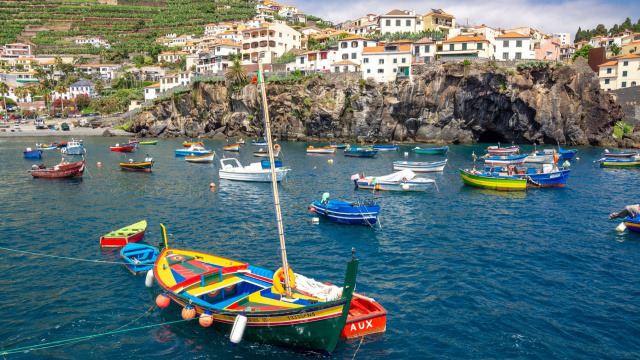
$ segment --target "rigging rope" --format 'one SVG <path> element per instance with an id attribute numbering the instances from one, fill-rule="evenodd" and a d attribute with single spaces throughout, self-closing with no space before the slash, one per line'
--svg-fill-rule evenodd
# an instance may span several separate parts
<path id="1" fill-rule="evenodd" d="M 125 263 L 121 262 L 100 260 L 85 259 L 77 258 L 62 256 L 46 254 L 14 249 L 4 247 L 0 247 L 0 250 L 10 251 L 29 255 L 56 258 L 68 260 L 80 261 L 103 264 L 115 264 L 122 265 Z"/>

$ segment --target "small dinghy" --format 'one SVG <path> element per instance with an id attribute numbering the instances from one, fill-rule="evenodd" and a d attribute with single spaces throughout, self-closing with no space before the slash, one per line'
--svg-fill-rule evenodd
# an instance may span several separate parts
<path id="1" fill-rule="evenodd" d="M 104 247 L 117 247 L 124 246 L 130 243 L 136 243 L 144 238 L 147 225 L 147 222 L 144 220 L 139 222 L 109 233 L 100 238 L 100 245 Z"/>
<path id="2" fill-rule="evenodd" d="M 159 254 L 158 249 L 148 245 L 133 243 L 129 243 L 121 249 L 120 254 L 126 267 L 133 273 L 136 274 L 152 269 L 155 262 Z"/>
<path id="3" fill-rule="evenodd" d="M 380 210 L 380 204 L 366 202 L 362 203 L 358 202 L 348 202 L 329 199 L 329 193 L 324 193 L 322 200 L 314 201 L 310 206 L 311 212 L 315 213 L 319 216 L 325 219 L 344 224 L 365 225 L 372 226 L 376 224 Z"/>

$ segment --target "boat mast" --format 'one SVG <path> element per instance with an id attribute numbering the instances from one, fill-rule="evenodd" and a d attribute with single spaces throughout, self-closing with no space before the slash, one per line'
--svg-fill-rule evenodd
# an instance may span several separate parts
<path id="1" fill-rule="evenodd" d="M 283 273 L 285 281 L 286 297 L 290 299 L 292 298 L 292 294 L 288 269 L 289 269 L 286 251 L 282 217 L 281 213 L 276 175 L 275 170 L 275 161 L 270 126 L 268 107 L 267 104 L 265 79 L 261 59 L 258 60 L 259 72 L 258 76 L 260 79 L 259 83 L 261 86 L 261 90 L 265 123 L 265 136 L 267 140 L 268 152 L 270 164 L 271 178 L 277 221 L 280 244 L 281 248 L 282 264 Z"/>

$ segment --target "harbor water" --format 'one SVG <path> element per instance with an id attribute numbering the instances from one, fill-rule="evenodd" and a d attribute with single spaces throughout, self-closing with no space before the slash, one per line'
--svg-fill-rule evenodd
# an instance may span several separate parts
<path id="1" fill-rule="evenodd" d="M 603 148 L 579 148 L 566 188 L 532 189 L 517 194 L 464 187 L 458 169 L 473 166 L 471 153 L 482 155 L 487 144 L 451 145 L 445 172 L 419 175 L 436 179 L 437 186 L 423 193 L 378 193 L 353 189 L 352 174 L 381 176 L 392 173 L 392 161 L 437 161 L 446 157 L 413 154 L 408 143 L 395 152 L 380 152 L 375 159 L 343 157 L 341 149 L 333 155 L 306 155 L 306 146 L 327 144 L 281 142 L 284 165 L 293 168 L 288 179 L 279 185 L 289 261 L 294 271 L 324 282 L 342 284 L 352 247 L 360 263 L 356 291 L 374 298 L 388 310 L 386 333 L 339 342 L 333 357 L 337 359 L 423 359 L 427 358 L 622 359 L 640 358 L 640 276 L 640 234 L 615 232 L 620 221 L 608 221 L 608 214 L 640 201 L 637 187 L 640 169 L 601 169 L 593 161 L 602 157 Z M 24 159 L 22 152 L 42 138 L 0 139 L 0 254 L 2 306 L 0 310 L 0 350 L 4 351 L 111 332 L 115 333 L 43 349 L 6 355 L 6 359 L 150 358 L 201 359 L 307 359 L 319 355 L 248 342 L 232 348 L 227 335 L 200 326 L 196 320 L 152 327 L 145 327 L 181 319 L 179 306 L 173 304 L 163 310 L 154 306 L 159 287 L 145 288 L 145 275 L 133 276 L 119 261 L 119 249 L 100 249 L 99 236 L 146 218 L 149 225 L 143 243 L 156 245 L 161 241 L 159 223 L 166 225 L 170 246 L 211 253 L 276 270 L 281 264 L 271 185 L 218 180 L 219 164 L 192 164 L 173 154 L 182 144 L 180 139 L 159 139 L 157 146 L 142 146 L 132 154 L 111 153 L 108 147 L 127 138 L 85 138 L 87 169 L 82 180 L 51 180 L 34 178 L 26 171 L 35 163 L 53 166 L 62 160 L 59 150 L 45 151 L 42 160 Z M 350 226 L 323 221 L 312 225 L 308 205 L 327 192 L 340 201 L 374 200 L 381 205 L 380 227 Z M 203 140 L 206 148 L 215 150 L 219 157 L 237 157 L 244 165 L 259 160 L 250 153 L 259 148 L 246 143 L 239 153 L 222 152 L 225 141 Z M 143 160 L 148 155 L 156 161 L 152 173 L 124 173 L 117 164 L 130 159 Z M 28 251 L 37 255 L 14 252 L 8 249 Z M 102 260 L 84 263 L 73 259 Z M 43 257 L 38 253 L 70 258 Z"/>

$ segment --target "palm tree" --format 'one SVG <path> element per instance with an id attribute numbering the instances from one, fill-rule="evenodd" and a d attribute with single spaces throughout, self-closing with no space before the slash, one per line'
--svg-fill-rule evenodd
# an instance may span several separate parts
<path id="1" fill-rule="evenodd" d="M 234 60 L 233 65 L 227 68 L 227 72 L 225 73 L 225 77 L 228 82 L 232 84 L 239 84 L 245 82 L 248 77 L 246 69 L 241 65 L 239 60 Z"/>
<path id="2" fill-rule="evenodd" d="M 37 89 L 41 92 L 43 99 L 45 103 L 45 109 L 48 109 L 48 101 L 51 100 L 51 90 L 49 86 L 45 83 L 42 83 L 38 84 Z"/>
<path id="3" fill-rule="evenodd" d="M 104 89 L 104 85 L 103 85 L 102 81 L 99 80 L 95 82 L 94 88 L 95 92 L 99 95 L 101 95 L 102 90 Z"/>
<path id="4" fill-rule="evenodd" d="M 9 87 L 6 83 L 2 82 L 0 84 L 0 93 L 2 93 L 3 95 L 3 99 L 5 106 L 5 114 L 6 112 L 6 98 L 4 94 L 5 94 L 8 93 Z"/>
<path id="5" fill-rule="evenodd" d="M 126 81 L 126 86 L 128 90 L 129 87 L 129 83 L 132 78 L 133 78 L 133 74 L 131 72 L 127 71 L 125 71 L 123 75 L 123 76 Z"/>
<path id="6" fill-rule="evenodd" d="M 61 101 L 61 110 L 63 113 L 64 109 L 64 100 L 62 96 L 62 94 L 66 92 L 67 90 L 66 86 L 65 85 L 60 83 L 61 84 L 56 85 L 55 89 L 54 89 L 59 95 L 59 97 Z"/>
<path id="7" fill-rule="evenodd" d="M 612 53 L 615 56 L 619 55 L 622 50 L 622 48 L 615 43 L 612 43 L 609 47 L 609 49 Z"/>
<path id="8" fill-rule="evenodd" d="M 23 103 L 24 101 L 24 100 L 28 93 L 28 90 L 24 87 L 17 87 L 14 92 L 16 96 L 17 97 L 22 100 Z M 21 109 L 21 116 L 23 112 L 23 109 Z"/>

